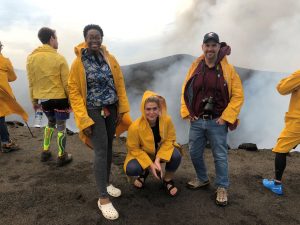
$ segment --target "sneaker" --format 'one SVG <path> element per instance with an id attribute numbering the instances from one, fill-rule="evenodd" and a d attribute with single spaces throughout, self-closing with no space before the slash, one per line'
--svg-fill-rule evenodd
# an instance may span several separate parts
<path id="1" fill-rule="evenodd" d="M 65 165 L 71 162 L 72 160 L 72 155 L 66 152 L 63 154 L 63 155 L 57 158 L 57 166 L 60 167 Z"/>
<path id="2" fill-rule="evenodd" d="M 41 162 L 45 162 L 48 161 L 51 157 L 52 156 L 50 151 L 43 151 L 41 154 Z"/>
<path id="3" fill-rule="evenodd" d="M 11 140 L 8 141 L 10 142 L 2 144 L 1 147 L 1 151 L 4 153 L 8 153 L 12 151 L 18 150 L 20 149 L 18 145 Z"/>
<path id="4" fill-rule="evenodd" d="M 222 187 L 218 187 L 216 193 L 216 204 L 220 206 L 226 206 L 228 203 L 228 194 L 226 189 Z"/>
<path id="5" fill-rule="evenodd" d="M 210 183 L 210 181 L 209 180 L 205 181 L 204 182 L 199 180 L 198 178 L 195 178 L 186 183 L 187 188 L 192 189 L 196 189 L 205 187 L 209 185 Z"/>
<path id="6" fill-rule="evenodd" d="M 276 194 L 279 195 L 283 195 L 283 189 L 282 184 L 280 184 L 276 185 L 274 180 L 263 179 L 262 183 L 264 184 L 262 185 Z"/>

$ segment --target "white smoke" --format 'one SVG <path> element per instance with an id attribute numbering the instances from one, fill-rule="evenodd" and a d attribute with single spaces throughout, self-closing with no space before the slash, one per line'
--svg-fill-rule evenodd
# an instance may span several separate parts
<path id="1" fill-rule="evenodd" d="M 300 22 L 300 1 L 296 0 L 286 0 L 268 1 L 252 0 L 248 1 L 232 0 L 217 0 L 213 1 L 205 0 L 193 0 L 188 9 L 178 14 L 176 21 L 171 25 L 166 33 L 162 44 L 163 52 L 167 55 L 182 53 L 187 53 L 193 55 L 201 55 L 201 46 L 204 34 L 211 31 L 218 33 L 221 41 L 227 42 L 232 48 L 232 54 L 230 58 L 231 63 L 237 66 L 268 71 L 294 71 L 299 67 L 300 49 L 298 42 L 300 38 L 300 33 L 298 29 Z"/>
<path id="2" fill-rule="evenodd" d="M 188 8 L 179 14 L 175 22 L 171 24 L 162 42 L 162 46 L 163 52 L 167 55 L 171 54 L 186 53 L 197 56 L 202 54 L 201 46 L 204 34 L 213 31 L 219 34 L 220 40 L 226 42 L 232 47 L 232 53 L 228 60 L 234 65 L 242 67 L 267 71 L 293 71 L 299 68 L 300 47 L 297 43 L 300 38 L 300 33 L 297 28 L 300 21 L 300 2 L 296 0 L 289 0 L 285 1 L 281 0 L 273 2 L 254 0 L 249 1 L 229 0 L 193 0 Z M 284 114 L 287 110 L 290 96 L 280 96 L 276 90 L 276 85 L 281 78 L 289 73 L 278 73 L 258 72 L 252 74 L 250 79 L 243 83 L 245 94 L 245 101 L 240 115 L 241 123 L 237 130 L 230 132 L 229 139 L 229 144 L 233 147 L 237 147 L 240 143 L 247 142 L 256 143 L 259 148 L 272 148 L 276 142 L 281 130 L 284 126 Z M 176 128 L 181 131 L 181 126 Z"/>
<path id="3" fill-rule="evenodd" d="M 229 145 L 236 148 L 238 144 L 245 143 L 256 143 L 259 148 L 272 148 L 276 142 L 278 135 L 279 137 L 280 132 L 284 126 L 284 115 L 287 110 L 289 101 L 289 96 L 281 96 L 276 89 L 276 85 L 283 76 L 277 73 L 260 72 L 256 72 L 248 79 L 243 84 L 245 97 L 245 101 L 239 117 L 241 122 L 236 131 L 234 131 L 229 133 Z"/>

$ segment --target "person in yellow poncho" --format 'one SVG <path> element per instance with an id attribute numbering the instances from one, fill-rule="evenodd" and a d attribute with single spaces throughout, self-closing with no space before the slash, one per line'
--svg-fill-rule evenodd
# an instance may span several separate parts
<path id="1" fill-rule="evenodd" d="M 193 62 L 187 74 L 182 88 L 181 107 L 181 118 L 190 120 L 189 145 L 190 156 L 197 175 L 195 179 L 190 180 L 187 184 L 189 188 L 195 189 L 207 186 L 210 182 L 208 177 L 203 155 L 207 140 L 211 145 L 214 158 L 216 174 L 215 184 L 216 188 L 216 197 L 215 201 L 217 205 L 226 206 L 228 202 L 228 190 L 229 186 L 228 165 L 228 154 L 227 139 L 228 129 L 235 129 L 238 123 L 238 116 L 244 100 L 243 90 L 241 81 L 233 66 L 229 64 L 226 55 L 231 54 L 231 48 L 224 42 L 219 42 L 219 36 L 213 32 L 208 32 L 204 37 L 202 46 L 203 54 Z"/>
<path id="2" fill-rule="evenodd" d="M 286 157 L 288 153 L 300 143 L 300 70 L 293 73 L 287 77 L 281 80 L 277 86 L 277 89 L 280 94 L 285 95 L 291 94 L 288 112 L 285 115 L 285 126 L 280 135 L 275 146 L 272 151 L 275 153 L 275 179 L 263 179 L 263 185 L 267 188 L 273 192 L 278 195 L 282 195 L 283 193 L 282 177 L 286 166 Z"/>
<path id="3" fill-rule="evenodd" d="M 0 109 L 0 126 L 1 146 L 2 152 L 6 153 L 19 148 L 18 145 L 11 140 L 5 121 L 5 116 L 7 116 L 14 113 L 18 114 L 22 117 L 24 121 L 28 121 L 28 115 L 24 110 L 17 102 L 14 96 L 11 88 L 9 82 L 15 81 L 17 78 L 12 65 L 9 59 L 4 57 L 1 52 L 3 47 L 2 43 L 0 41 L 0 100 L 1 104 Z"/>
<path id="4" fill-rule="evenodd" d="M 69 88 L 69 97 L 75 117 L 76 124 L 80 131 L 79 136 L 83 142 L 94 149 L 95 156 L 94 159 L 94 171 L 99 195 L 98 206 L 105 218 L 112 220 L 119 218 L 119 214 L 110 201 L 109 196 L 118 197 L 121 195 L 121 190 L 110 184 L 110 176 L 112 157 L 112 144 L 117 125 L 118 136 L 121 132 L 126 130 L 131 121 L 128 113 L 130 109 L 126 93 L 124 80 L 122 72 L 118 63 L 114 56 L 108 52 L 106 48 L 102 45 L 103 35 L 103 31 L 99 25 L 92 24 L 86 26 L 83 31 L 85 42 L 75 47 L 76 58 L 72 64 L 68 82 Z"/>
<path id="5" fill-rule="evenodd" d="M 124 169 L 127 176 L 136 177 L 133 183 L 135 187 L 140 189 L 144 187 L 146 179 L 150 171 L 156 179 L 161 179 L 167 192 L 171 196 L 176 196 L 178 193 L 178 188 L 174 185 L 173 178 L 175 172 L 179 167 L 181 160 L 181 154 L 178 149 L 174 147 L 176 144 L 176 136 L 175 129 L 170 116 L 167 113 L 167 109 L 165 99 L 154 92 L 146 91 L 143 96 L 140 109 L 142 114 L 141 117 L 134 121 L 129 128 L 126 145 L 128 150 L 124 165 Z M 165 170 L 165 174 L 163 175 L 161 164 L 166 162 Z"/>
<path id="6" fill-rule="evenodd" d="M 57 145 L 58 149 L 57 162 L 57 166 L 64 166 L 72 161 L 72 155 L 66 151 L 66 142 L 67 138 L 66 131 L 66 122 L 70 114 L 70 107 L 68 99 L 68 89 L 67 85 L 69 72 L 69 67 L 64 57 L 57 52 L 58 46 L 58 38 L 55 30 L 47 27 L 42 27 L 38 33 L 38 37 L 43 45 L 35 49 L 27 58 L 27 73 L 29 84 L 30 95 L 34 110 L 38 110 L 40 106 L 47 117 L 48 123 L 44 130 L 44 139 L 43 150 L 41 154 L 41 161 L 44 162 L 48 161 L 52 156 L 50 149 L 50 145 L 54 130 L 57 129 Z"/>

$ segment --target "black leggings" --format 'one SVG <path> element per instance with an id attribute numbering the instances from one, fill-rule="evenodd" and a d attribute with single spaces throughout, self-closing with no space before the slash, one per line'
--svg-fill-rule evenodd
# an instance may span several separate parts
<path id="1" fill-rule="evenodd" d="M 276 153 L 275 158 L 275 179 L 279 181 L 283 180 L 282 179 L 282 176 L 286 167 L 286 159 L 287 153 Z"/>

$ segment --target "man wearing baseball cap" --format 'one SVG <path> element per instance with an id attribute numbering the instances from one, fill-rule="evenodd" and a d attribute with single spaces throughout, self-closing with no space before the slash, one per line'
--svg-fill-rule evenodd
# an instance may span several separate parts
<path id="1" fill-rule="evenodd" d="M 203 54 L 193 62 L 187 74 L 182 88 L 181 103 L 181 118 L 190 120 L 189 143 L 189 148 L 191 159 L 197 175 L 195 179 L 190 180 L 187 184 L 187 188 L 194 189 L 204 187 L 210 184 L 203 156 L 204 150 L 208 140 L 212 148 L 215 165 L 216 175 L 215 179 L 216 193 L 216 204 L 222 206 L 226 206 L 228 202 L 228 191 L 229 186 L 228 171 L 228 161 L 227 156 L 228 152 L 227 141 L 227 136 L 228 128 L 231 130 L 236 128 L 238 122 L 237 118 L 244 100 L 242 84 L 240 79 L 233 66 L 228 63 L 226 55 L 230 54 L 231 49 L 226 43 L 220 42 L 218 34 L 211 32 L 204 35 L 202 47 Z"/>

